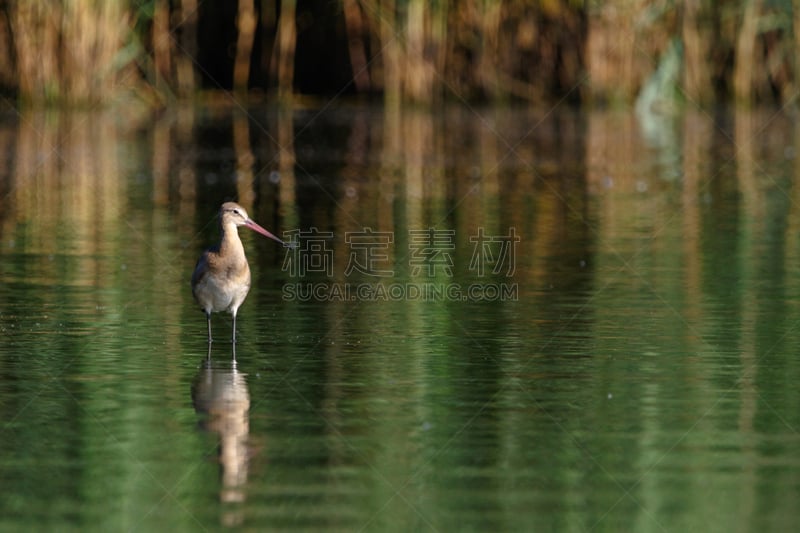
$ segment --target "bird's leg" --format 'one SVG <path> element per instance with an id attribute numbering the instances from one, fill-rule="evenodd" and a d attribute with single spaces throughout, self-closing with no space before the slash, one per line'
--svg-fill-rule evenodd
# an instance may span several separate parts
<path id="1" fill-rule="evenodd" d="M 207 331 L 208 331 L 207 335 L 208 343 L 211 344 L 213 340 L 212 341 L 211 326 L 211 314 L 209 311 L 207 314 L 206 312 L 207 322 Z"/>
<path id="2" fill-rule="evenodd" d="M 235 345 L 236 343 L 236 315 L 235 311 L 232 315 L 233 319 L 232 332 L 232 344 Z"/>

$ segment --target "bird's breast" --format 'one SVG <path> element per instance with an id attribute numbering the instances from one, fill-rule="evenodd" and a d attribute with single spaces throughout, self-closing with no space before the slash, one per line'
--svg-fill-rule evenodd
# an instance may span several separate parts
<path id="1" fill-rule="evenodd" d="M 198 270 L 193 277 L 193 294 L 203 309 L 212 312 L 224 311 L 238 308 L 244 300 L 250 288 L 251 280 L 249 265 L 244 257 L 228 256 L 212 252 L 207 252 L 198 264 Z"/>

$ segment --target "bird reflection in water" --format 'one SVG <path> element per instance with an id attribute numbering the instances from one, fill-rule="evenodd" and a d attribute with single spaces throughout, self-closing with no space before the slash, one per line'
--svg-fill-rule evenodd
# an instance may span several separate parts
<path id="1" fill-rule="evenodd" d="M 219 434 L 219 459 L 221 467 L 221 478 L 220 501 L 225 502 L 241 502 L 245 500 L 245 489 L 248 473 L 248 446 L 250 398 L 245 374 L 238 371 L 235 362 L 216 367 L 212 362 L 210 344 L 207 358 L 203 360 L 200 370 L 192 386 L 192 400 L 196 412 L 203 417 L 201 427 L 206 431 Z M 236 517 L 228 516 L 226 521 L 239 522 Z"/>

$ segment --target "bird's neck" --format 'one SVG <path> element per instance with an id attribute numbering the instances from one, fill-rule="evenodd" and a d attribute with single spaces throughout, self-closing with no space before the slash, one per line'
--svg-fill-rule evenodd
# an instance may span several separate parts
<path id="1" fill-rule="evenodd" d="M 233 224 L 221 225 L 221 229 L 220 255 L 224 257 L 231 257 L 244 256 L 244 251 L 242 243 L 238 234 L 237 227 Z"/>

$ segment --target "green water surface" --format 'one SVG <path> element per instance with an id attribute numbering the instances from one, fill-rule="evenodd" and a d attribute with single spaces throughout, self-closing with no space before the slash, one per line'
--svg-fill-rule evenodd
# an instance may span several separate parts
<path id="1" fill-rule="evenodd" d="M 448 108 L 435 114 L 349 107 L 299 110 L 182 110 L 133 126 L 105 114 L 7 116 L 0 130 L 0 531 L 197 531 L 236 528 L 253 531 L 791 531 L 800 527 L 800 229 L 799 137 L 792 120 L 773 110 L 641 118 L 622 112 L 577 113 Z M 234 366 L 228 314 L 212 318 L 216 341 L 208 352 L 204 318 L 192 300 L 189 281 L 198 253 L 218 238 L 215 216 L 219 203 L 236 198 L 261 225 L 308 246 L 291 250 L 241 229 L 253 275 L 253 287 L 239 314 Z"/>

